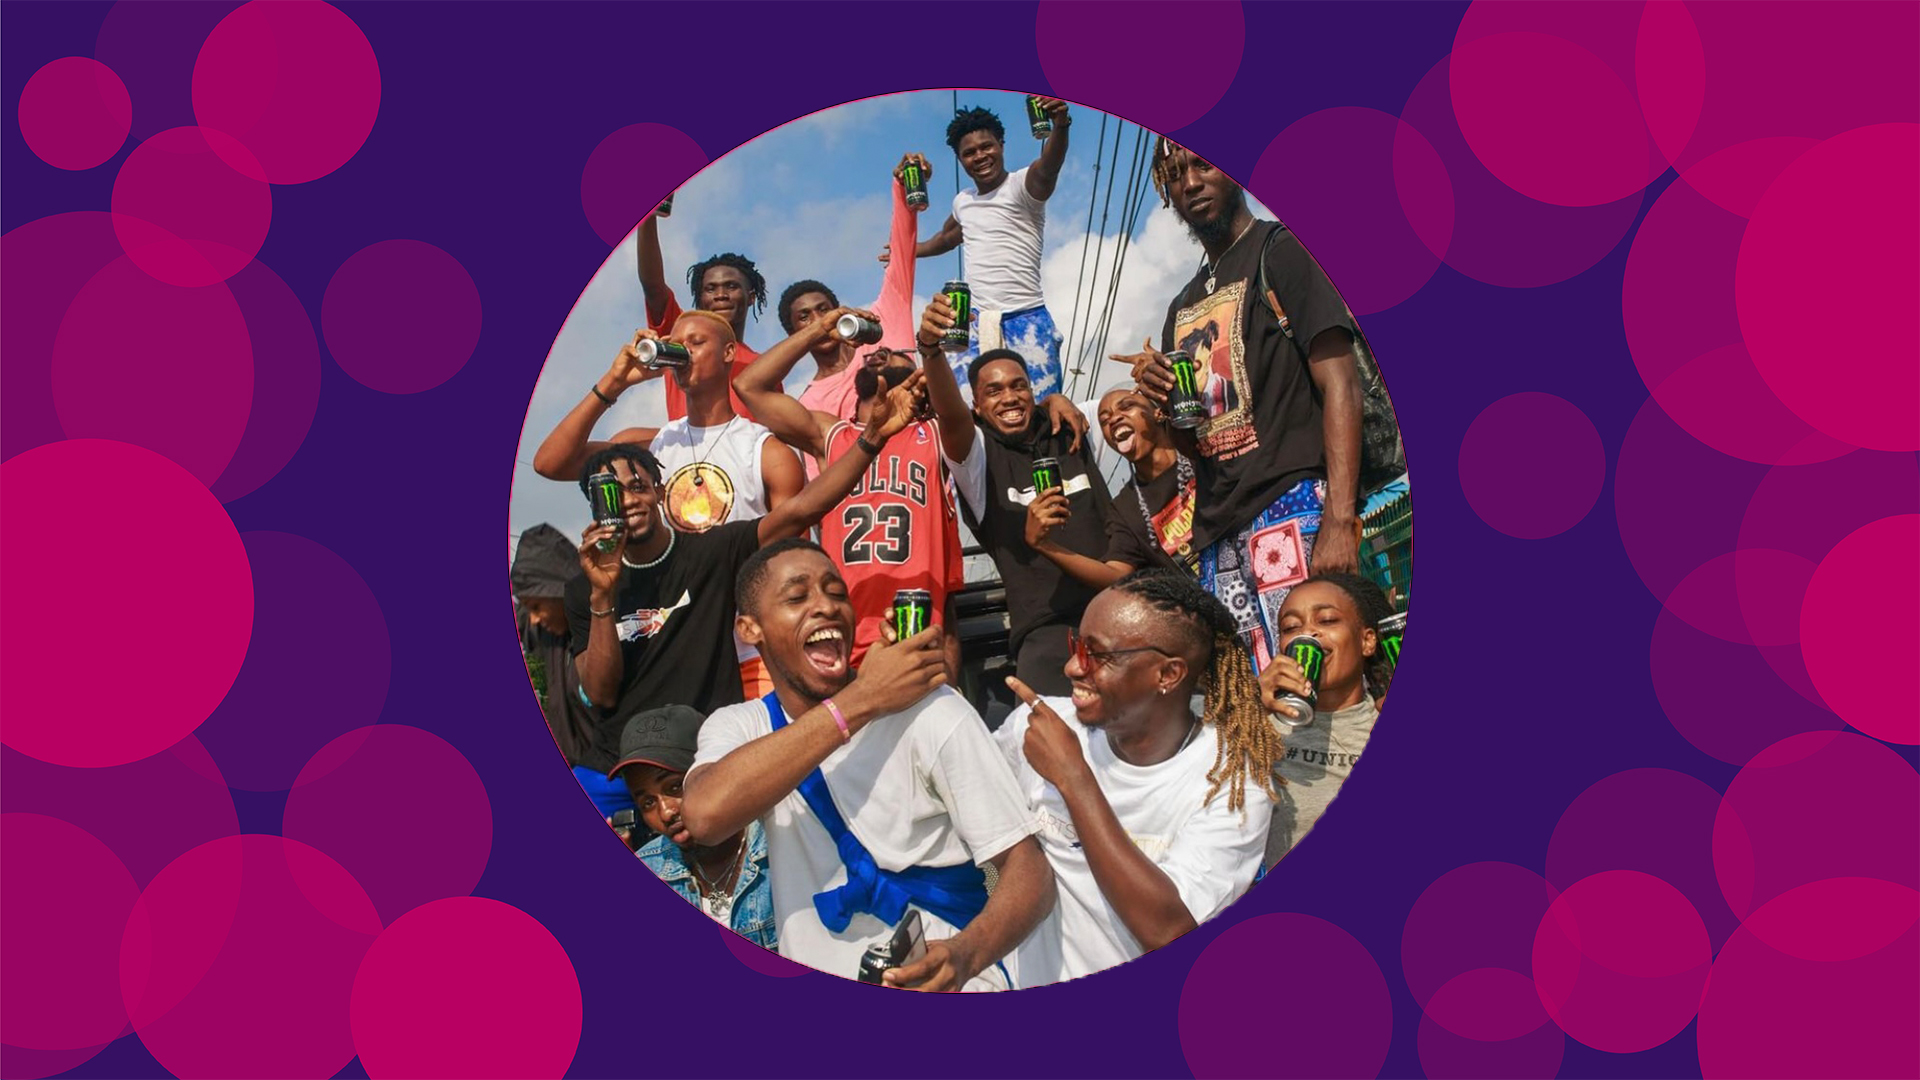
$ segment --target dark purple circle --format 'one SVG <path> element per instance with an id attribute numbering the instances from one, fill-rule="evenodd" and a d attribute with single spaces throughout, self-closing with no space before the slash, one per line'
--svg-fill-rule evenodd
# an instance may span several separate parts
<path id="1" fill-rule="evenodd" d="M 1707 561 L 1734 549 L 1739 518 L 1766 467 L 1734 459 L 1703 445 L 1673 422 L 1651 398 L 1637 412 L 1616 455 L 1614 486 L 1616 524 L 1629 562 L 1655 598 L 1664 601 L 1683 578 Z M 1781 543 L 1762 543 L 1751 546 L 1782 548 Z"/>
<path id="2" fill-rule="evenodd" d="M 191 82 L 196 58 L 209 33 L 239 4 L 233 0 L 124 0 L 109 7 L 96 37 L 93 57 L 117 71 L 135 100 L 131 133 L 143 140 L 165 129 L 196 124 L 191 98 Z"/>
<path id="3" fill-rule="evenodd" d="M 229 694 L 197 732 L 235 789 L 277 792 L 291 787 L 303 765 L 323 746 L 343 733 L 376 722 L 387 694 L 392 658 L 388 630 L 380 605 L 360 575 L 335 553 L 305 537 L 275 532 L 242 533 L 252 569 L 256 610 L 279 615 L 257 618 L 245 662 Z"/>
<path id="4" fill-rule="evenodd" d="M 1173 132 L 1203 117 L 1226 95 L 1242 63 L 1247 40 L 1245 16 L 1238 3 L 1161 0 L 1128 5 L 1122 18 L 1111 10 L 1044 0 L 1038 6 L 1033 32 L 1034 47 L 1052 93 L 1097 107 L 1155 131 Z M 1149 27 L 1204 27 L 1205 63 L 1182 65 L 1179 78 L 1144 78 L 1134 65 L 1113 62 L 1114 57 L 1139 54 L 1142 28 Z M 1024 122 L 1009 122 L 1009 159 L 1014 156 L 1012 145 L 1020 139 L 1037 148 Z M 1009 25 L 1003 29 L 1013 40 L 1025 36 L 1024 29 Z M 1013 87 L 1038 92 L 1040 86 Z"/>
<path id="5" fill-rule="evenodd" d="M 270 349 L 256 351 L 252 403 L 239 446 L 211 489 L 222 502 L 230 502 L 255 490 L 281 471 L 306 438 L 318 405 L 320 370 L 318 343 L 307 311 L 283 280 L 256 259 L 226 282 L 240 308 L 252 341 L 272 343 Z"/>
<path id="6" fill-rule="evenodd" d="M 1543 539 L 1566 531 L 1583 520 L 1595 505 L 1606 478 L 1606 455 L 1597 431 L 1586 415 L 1574 404 L 1551 394 L 1524 392 L 1499 399 L 1482 410 L 1466 430 L 1458 457 L 1461 487 L 1476 514 L 1495 530 L 1522 539 Z"/>
<path id="7" fill-rule="evenodd" d="M 10 458 L 33 447 L 65 438 L 53 401 L 51 376 L 54 344 L 64 316 L 81 289 L 107 265 L 123 255 L 108 212 L 82 211 L 34 219 L 0 237 L 0 291 L 5 297 L 6 317 L 0 320 L 0 403 L 0 459 Z"/>
<path id="8" fill-rule="evenodd" d="M 1667 720 L 1693 746 L 1719 760 L 1740 766 L 1783 738 L 1806 732 L 1839 730 L 1844 724 L 1835 714 L 1796 695 L 1770 670 L 1766 657 L 1755 646 L 1727 641 L 1691 627 L 1668 610 L 1658 614 L 1648 648 L 1653 688 Z"/>
<path id="9" fill-rule="evenodd" d="M 1502 1041 L 1485 1041 L 1460 1036 L 1448 1031 L 1429 1016 L 1422 1015 L 1417 1036 L 1418 1059 L 1425 1075 L 1433 1080 L 1543 1080 L 1557 1076 L 1564 1057 L 1568 1037 L 1550 1021 L 1525 1035 Z"/>
<path id="10" fill-rule="evenodd" d="M 581 200 L 590 228 L 610 247 L 618 244 L 643 216 L 688 179 L 702 171 L 709 159 L 696 141 L 675 127 L 656 123 L 640 123 L 621 128 L 604 137 L 588 157 L 581 176 Z"/>
<path id="11" fill-rule="evenodd" d="M 1505 862 L 1475 862 L 1440 875 L 1415 901 L 1404 923 L 1401 954 L 1403 974 L 1416 1002 L 1423 1007 L 1442 985 L 1468 971 L 1481 968 L 1502 968 L 1523 974 L 1530 973 L 1534 930 L 1559 891 L 1532 870 Z"/>
<path id="12" fill-rule="evenodd" d="M 321 306 L 321 324 L 329 355 L 347 374 L 368 387 L 388 394 L 411 394 L 435 388 L 457 373 L 472 356 L 481 332 L 481 300 L 471 275 L 453 256 L 432 244 L 411 240 L 387 240 L 361 249 L 343 263 L 328 282 Z"/>

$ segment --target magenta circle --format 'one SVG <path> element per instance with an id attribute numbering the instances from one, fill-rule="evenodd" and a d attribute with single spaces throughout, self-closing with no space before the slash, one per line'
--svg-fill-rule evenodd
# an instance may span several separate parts
<path id="1" fill-rule="evenodd" d="M 320 749 L 301 770 L 287 798 L 282 834 L 310 845 L 335 859 L 362 884 L 386 923 L 431 900 L 470 894 L 485 868 L 493 838 L 491 807 L 484 785 L 468 760 L 444 739 L 422 729 L 400 725 L 377 725 L 348 732 Z M 431 843 L 422 843 L 418 833 L 392 827 L 396 821 L 457 821 L 459 827 L 441 831 Z M 420 776 L 432 776 L 432 784 L 416 783 Z"/>
<path id="2" fill-rule="evenodd" d="M 1913 1039 L 1913 1017 L 1920 1014 L 1920 931 L 1912 922 L 1887 945 L 1866 955 L 1848 956 L 1863 940 L 1855 909 L 1861 893 L 1845 887 L 1829 889 L 1799 888 L 1758 909 L 1719 952 L 1698 1010 L 1697 1039 L 1701 1073 L 1707 1078 L 1902 1077 L 1920 1076 L 1920 1042 Z M 1845 958 L 1806 960 L 1770 946 L 1752 924 L 1768 925 L 1777 918 L 1790 925 L 1795 950 Z M 1885 924 L 1885 908 L 1877 904 L 1870 922 Z M 1912 920 L 1911 900 L 1904 918 Z"/>
<path id="3" fill-rule="evenodd" d="M 581 176 L 581 199 L 589 227 L 609 246 L 617 245 L 645 214 L 650 213 L 667 195 L 706 166 L 709 160 L 696 141 L 675 127 L 656 123 L 638 123 L 621 128 L 604 137 L 589 155 Z"/>
<path id="4" fill-rule="evenodd" d="M 227 695 L 197 733 L 235 789 L 276 792 L 290 788 L 309 759 L 340 735 L 376 722 L 386 699 L 393 659 L 387 625 L 378 601 L 360 575 L 334 552 L 307 537 L 263 531 L 243 534 L 258 608 L 264 612 L 297 612 L 299 616 L 264 620 L 256 630 L 244 664 Z"/>
<path id="5" fill-rule="evenodd" d="M 1551 394 L 1527 392 L 1504 397 L 1483 409 L 1466 430 L 1460 451 L 1459 468 L 1462 490 L 1477 515 L 1495 530 L 1522 539 L 1542 539 L 1564 532 L 1583 520 L 1595 505 L 1605 480 L 1606 459 L 1599 435 L 1586 415 L 1574 404 Z"/>
<path id="6" fill-rule="evenodd" d="M 1644 5 L 1636 32 L 1632 78 L 1639 105 L 1650 135 L 1666 164 L 1679 158 L 1697 126 L 1704 100 L 1707 76 L 1703 47 L 1697 27 L 1685 3 L 1649 3 Z"/>
<path id="7" fill-rule="evenodd" d="M 91 169 L 111 159 L 124 144 L 132 125 L 132 102 L 127 90 L 117 74 L 105 65 L 87 57 L 69 56 L 45 64 L 29 78 L 19 98 L 18 119 L 22 138 L 35 155 L 54 167 L 74 171 Z"/>
<path id="8" fill-rule="evenodd" d="M 158 282 L 123 257 L 107 265 L 82 288 L 65 312 L 54 342 L 49 380 L 57 416 L 68 437 L 108 439 L 140 445 L 174 460 L 204 484 L 211 484 L 230 462 L 245 430 L 253 384 L 253 350 L 243 315 L 224 283 L 188 289 Z"/>
<path id="9" fill-rule="evenodd" d="M 1440 986 L 1469 970 L 1496 967 L 1524 974 L 1530 971 L 1533 930 L 1557 893 L 1547 881 L 1529 869 L 1505 862 L 1477 862 L 1446 872 L 1425 889 L 1410 910 L 1404 926 L 1401 953 L 1403 975 L 1416 1003 L 1424 1008 Z"/>
<path id="10" fill-rule="evenodd" d="M 1681 181 L 1719 208 L 1742 218 L 1750 217 L 1760 198 L 1785 167 L 1817 143 L 1813 139 L 1790 137 L 1770 137 L 1736 144 L 1702 158 L 1680 174 Z"/>
<path id="11" fill-rule="evenodd" d="M 1468 970 L 1442 984 L 1427 1001 L 1424 1011 L 1427 1017 L 1451 1033 L 1484 1042 L 1504 1042 L 1522 1037 L 1551 1022 L 1529 977 L 1507 969 L 1489 967 Z"/>
<path id="12" fill-rule="evenodd" d="M 82 827 L 108 846 L 142 887 L 162 868 L 188 850 L 209 841 L 237 834 L 238 822 L 232 795 L 215 763 L 195 736 L 188 735 L 165 751 L 122 765 L 85 769 L 49 764 L 7 748 L 0 748 L 0 811 L 46 814 Z M 166 806 L 165 814 L 153 814 L 155 806 Z"/>
<path id="13" fill-rule="evenodd" d="M 166 284 L 195 288 L 223 281 L 250 263 L 265 241 L 272 215 L 271 187 L 232 165 L 247 154 L 228 134 L 211 128 L 185 127 L 166 130 L 142 142 L 127 156 L 115 178 L 112 197 L 115 230 L 128 256 L 144 271 Z"/>
<path id="14" fill-rule="evenodd" d="M 1715 873 L 1733 913 L 1742 917 L 1791 888 L 1832 877 L 1870 877 L 1916 889 L 1920 884 L 1920 788 L 1914 768 L 1885 746 L 1852 732 L 1810 732 L 1785 738 L 1754 757 L 1731 781 L 1716 818 L 1713 843 Z"/>
<path id="15" fill-rule="evenodd" d="M 1591 1047 L 1613 1053 L 1635 1053 L 1665 1043 L 1686 1027 L 1695 1015 L 1713 954 L 1703 920 L 1680 892 L 1657 877 L 1632 870 L 1611 870 L 1578 881 L 1557 898 L 1537 928 L 1532 954 L 1534 983 L 1549 1014 L 1569 1036 Z"/>
<path id="16" fill-rule="evenodd" d="M 1546 880 L 1562 890 L 1596 874 L 1616 870 L 1633 870 L 1653 875 L 1677 889 L 1699 914 L 1712 944 L 1719 945 L 1738 923 L 1724 902 L 1712 870 L 1712 832 L 1721 794 L 1697 778 L 1668 769 L 1645 768 L 1622 771 L 1597 781 L 1576 797 L 1560 815 L 1546 849 Z"/>
<path id="17" fill-rule="evenodd" d="M 375 1077 L 561 1077 L 574 1059 L 582 1030 L 583 1002 L 576 970 L 568 954 L 545 926 L 517 907 L 482 897 L 457 897 L 432 901 L 401 916 L 371 944 L 352 984 L 350 1011 L 353 1044 L 367 1073 Z"/>
<path id="18" fill-rule="evenodd" d="M 813 969 L 782 957 L 776 952 L 763 947 L 745 938 L 726 927 L 715 925 L 726 947 L 733 957 L 750 969 L 760 974 L 780 978 L 789 978 L 807 974 Z"/>
<path id="19" fill-rule="evenodd" d="M 1622 79 L 1589 51 L 1563 38 L 1533 32 L 1507 32 L 1455 44 L 1449 71 L 1449 88 L 1459 128 L 1478 159 L 1497 178 L 1524 196 L 1553 205 L 1581 207 L 1612 203 L 1637 193 L 1666 166 L 1653 147 L 1637 102 Z"/>
<path id="20" fill-rule="evenodd" d="M 1848 877 L 1820 880 L 1785 891 L 1754 913 L 1742 926 L 1771 948 L 1799 959 L 1825 962 L 1844 961 L 1874 954 L 1893 943 L 1920 919 L 1920 892 L 1902 885 L 1871 878 Z M 1833 918 L 1833 912 L 1845 912 L 1844 918 Z"/>
<path id="21" fill-rule="evenodd" d="M 36 1050 L 0 1043 L 0 1075 L 10 1080 L 38 1080 L 68 1071 L 90 1060 L 106 1048 L 106 1044 L 75 1050 Z"/>
<path id="22" fill-rule="evenodd" d="M 1742 238 L 1733 286 L 1740 321 L 1756 369 L 1784 404 L 1821 433 L 1854 445 L 1892 451 L 1920 450 L 1920 367 L 1920 326 L 1914 298 L 1920 294 L 1920 125 L 1888 123 L 1846 132 L 1815 146 L 1789 164 L 1761 198 Z M 1848 314 L 1842 339 L 1849 360 L 1846 380 L 1830 379 L 1806 359 L 1807 342 L 1779 332 L 1781 314 L 1803 304 L 1808 268 L 1820 266 L 1824 290 L 1845 300 Z"/>
<path id="23" fill-rule="evenodd" d="M 1450 236 L 1452 228 L 1451 189 L 1437 154 L 1419 133 L 1390 114 L 1364 108 L 1342 107 L 1315 112 L 1292 123 L 1269 143 L 1249 179 L 1261 198 L 1307 245 L 1356 315 L 1372 314 L 1403 302 L 1425 285 L 1441 262 L 1422 235 Z M 1414 191 L 1415 205 L 1422 208 L 1424 229 L 1418 232 L 1404 209 L 1399 189 L 1403 182 Z M 1341 160 L 1342 170 L 1301 168 L 1302 160 Z"/>
<path id="24" fill-rule="evenodd" d="M 1773 465 L 1811 438 L 1818 438 L 1822 458 L 1846 453 L 1852 446 L 1819 435 L 1776 398 L 1749 359 L 1733 302 L 1734 267 L 1745 222 L 1683 183 L 1670 185 L 1655 202 L 1633 238 L 1621 291 L 1622 314 L 1635 367 L 1661 408 L 1691 435 L 1717 450 L 1750 461 Z"/>
<path id="25" fill-rule="evenodd" d="M 0 947 L 7 959 L 0 971 L 0 1006 L 6 1018 L 6 1038 L 11 1045 L 38 1050 L 79 1050 L 104 1044 L 120 1035 L 128 1021 L 119 993 L 118 966 L 120 937 L 139 890 L 123 864 L 102 842 L 76 825 L 40 814 L 0 813 L 0 871 L 8 882 L 4 922 L 0 922 Z"/>
<path id="26" fill-rule="evenodd" d="M 109 213 L 88 211 L 49 216 L 25 223 L 0 237 L 0 295 L 5 295 L 6 317 L 0 320 L 0 400 L 0 461 L 33 447 L 65 438 L 54 405 L 51 379 L 53 348 L 64 315 L 78 293 L 100 270 L 122 255 Z"/>
<path id="27" fill-rule="evenodd" d="M 1540 1080 L 1558 1075 L 1565 1051 L 1566 1035 L 1550 1021 L 1527 1034 L 1511 1040 L 1489 1042 L 1453 1034 L 1440 1025 L 1429 1015 L 1423 1015 L 1420 1021 L 1416 1044 L 1422 1072 L 1432 1080 Z"/>
<path id="28" fill-rule="evenodd" d="M 1612 203 L 1590 207 L 1560 207 L 1526 197 L 1495 178 L 1475 156 L 1458 129 L 1449 92 L 1449 60 L 1444 58 L 1414 87 L 1400 117 L 1427 139 L 1445 167 L 1453 197 L 1453 229 L 1443 250 L 1445 263 L 1476 281 L 1503 287 L 1524 288 L 1560 283 L 1589 269 L 1613 251 L 1631 227 L 1645 196 L 1641 190 Z"/>
<path id="29" fill-rule="evenodd" d="M 196 728 L 226 695 L 245 656 L 253 625 L 254 599 L 246 552 L 222 506 L 181 467 L 141 447 L 95 440 L 72 440 L 38 447 L 0 464 L 0 515 L 12 522 L 43 522 L 42 528 L 10 528 L 0 578 L 10 617 L 0 625 L 0 646 L 12 671 L 31 675 L 0 680 L 0 709 L 5 745 L 42 761 L 75 767 L 101 767 L 136 761 L 171 746 Z M 74 602 L 72 577 L 53 569 L 73 565 L 71 531 L 52 524 L 74 519 L 76 479 L 112 479 L 111 513 L 125 522 L 166 521 L 165 529 L 142 528 L 142 557 L 167 568 L 172 579 L 194 582 L 195 634 L 149 634 L 138 649 L 121 649 L 109 665 L 48 630 L 35 613 L 68 611 Z M 123 703 L 122 707 L 91 710 L 85 724 L 73 722 L 74 693 L 81 686 L 89 700 Z"/>
<path id="30" fill-rule="evenodd" d="M 220 21 L 202 44 L 191 75 L 193 108 L 198 124 L 228 133 L 239 145 L 215 147 L 232 167 L 259 181 L 297 185 L 329 174 L 347 162 L 363 146 L 375 122 L 381 98 L 381 76 L 372 47 L 353 20 L 333 6 L 313 0 L 257 1 L 239 7 Z"/>
<path id="31" fill-rule="evenodd" d="M 1286 1070 L 1297 1076 L 1374 1078 L 1385 1062 L 1393 1027 L 1392 1003 L 1384 976 L 1373 956 L 1349 932 L 1325 920 L 1296 912 L 1259 915 L 1229 927 L 1210 942 L 1195 961 L 1181 989 L 1177 1024 L 1183 1056 L 1196 1078 L 1271 1074 L 1276 1050 L 1270 1038 L 1273 1000 L 1263 988 L 1270 986 L 1262 973 L 1288 969 L 1314 972 L 1314 992 L 1287 997 L 1290 1026 L 1317 1036 L 1287 1045 Z"/>
<path id="32" fill-rule="evenodd" d="M 160 1064 L 177 1075 L 232 1076 L 334 1075 L 355 1055 L 346 1006 L 362 957 L 381 929 L 377 913 L 356 881 L 333 860 L 305 845 L 276 836 L 245 835 L 212 842 L 187 853 L 156 876 L 137 901 L 120 949 L 121 991 L 141 1041 Z"/>
<path id="33" fill-rule="evenodd" d="M 1766 468 L 1735 459 L 1707 447 L 1678 427 L 1651 398 L 1640 406 L 1617 452 L 1613 485 L 1616 526 L 1632 567 L 1654 597 L 1664 601 L 1682 580 L 1706 561 L 1730 551 L 1741 514 Z M 1778 543 L 1757 542 L 1750 546 L 1785 547 Z"/>
<path id="34" fill-rule="evenodd" d="M 1052 94 L 1118 115 L 1156 132 L 1171 133 L 1203 117 L 1224 97 L 1240 68 L 1246 44 L 1245 16 L 1239 4 L 1214 0 L 1155 0 L 1127 5 L 1124 18 L 1081 4 L 1041 0 L 1034 27 L 1034 41 L 1040 65 Z M 1112 63 L 1113 56 L 1137 55 L 1142 27 L 1204 28 L 1206 62 L 1182 66 L 1180 78 L 1147 79 L 1129 65 Z M 1031 138 L 1023 123 L 1009 123 L 1009 141 Z M 1008 34 L 1019 36 L 1017 28 L 1007 27 Z"/>
<path id="35" fill-rule="evenodd" d="M 1664 599 L 1665 608 L 1693 627 L 1729 642 L 1762 646 L 1781 646 L 1798 644 L 1801 600 L 1815 564 L 1791 552 L 1757 548 L 1741 549 L 1713 558 L 1692 570 Z"/>
<path id="36" fill-rule="evenodd" d="M 459 262 L 437 246 L 414 240 L 386 240 L 359 250 L 335 271 L 322 299 L 321 326 L 329 353 L 348 375 L 375 391 L 408 395 L 437 387 L 462 368 L 478 343 L 481 326 L 481 300 L 473 279 Z"/>
<path id="37" fill-rule="evenodd" d="M 1920 593 L 1920 516 L 1904 515 L 1873 522 L 1846 537 L 1822 560 L 1809 582 L 1800 612 L 1800 643 L 1807 670 L 1820 694 L 1839 716 L 1870 736 L 1908 745 L 1920 743 L 1920 619 L 1911 600 Z M 1861 670 L 1858 642 L 1872 641 L 1871 675 Z"/>
<path id="38" fill-rule="evenodd" d="M 273 271 L 255 260 L 226 282 L 241 310 L 251 341 L 272 342 L 272 348 L 255 357 L 251 405 L 240 443 L 211 489 L 224 502 L 231 502 L 255 490 L 279 473 L 304 442 L 317 409 L 320 381 L 319 349 L 313 326 L 303 304 Z"/>
<path id="39" fill-rule="evenodd" d="M 1721 761 L 1741 766 L 1781 739 L 1808 732 L 1828 732 L 1840 729 L 1841 721 L 1829 711 L 1792 693 L 1769 668 L 1768 659 L 1752 645 L 1730 642 L 1691 627 L 1670 611 L 1663 610 L 1656 620 L 1648 651 L 1653 687 L 1664 714 L 1677 732 L 1697 749 Z"/>

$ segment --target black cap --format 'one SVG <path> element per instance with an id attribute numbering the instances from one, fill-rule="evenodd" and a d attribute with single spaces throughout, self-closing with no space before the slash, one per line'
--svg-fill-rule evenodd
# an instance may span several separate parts
<path id="1" fill-rule="evenodd" d="M 699 712 L 685 705 L 672 705 L 639 712 L 628 721 L 623 731 L 617 763 L 608 772 L 609 779 L 616 778 L 622 769 L 631 764 L 651 764 L 676 773 L 686 773 L 693 763 L 697 746 L 697 734 L 705 719 Z"/>

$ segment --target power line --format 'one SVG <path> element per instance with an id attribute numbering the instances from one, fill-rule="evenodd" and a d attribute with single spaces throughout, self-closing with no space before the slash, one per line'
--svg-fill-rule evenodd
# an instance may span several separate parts
<path id="1" fill-rule="evenodd" d="M 1082 292 L 1084 288 L 1087 250 L 1092 236 L 1092 218 L 1098 194 L 1099 177 L 1105 152 L 1104 140 L 1108 121 L 1108 114 L 1101 112 L 1101 129 L 1096 138 L 1096 157 L 1093 167 L 1093 176 L 1090 188 L 1086 223 L 1083 229 L 1083 244 L 1079 268 L 1076 274 L 1075 290 L 1067 338 L 1069 359 L 1073 356 L 1073 343 L 1076 339 Z M 1081 373 L 1077 365 L 1072 372 L 1077 376 Z M 1091 318 L 1091 307 L 1089 303 L 1088 313 Z"/>

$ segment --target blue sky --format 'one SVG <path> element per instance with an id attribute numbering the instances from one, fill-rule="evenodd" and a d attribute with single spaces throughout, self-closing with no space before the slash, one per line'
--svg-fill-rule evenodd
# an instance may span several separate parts
<path id="1" fill-rule="evenodd" d="M 737 251 L 754 259 L 769 285 L 769 309 L 747 326 L 746 343 L 763 350 L 783 337 L 772 304 L 788 283 L 805 277 L 823 280 L 848 304 L 867 305 L 878 293 L 884 268 L 875 259 L 888 234 L 891 170 L 905 151 L 923 152 L 934 166 L 929 209 L 920 215 L 920 236 L 930 236 L 946 218 L 955 189 L 957 168 L 943 137 L 955 105 L 952 91 L 922 91 L 850 103 L 796 120 L 730 152 L 682 186 L 660 231 L 667 273 L 684 305 L 686 267 L 718 251 Z M 586 287 L 556 339 L 534 392 L 519 448 L 510 513 L 510 548 L 520 532 L 544 520 L 575 538 L 588 522 L 587 505 L 575 486 L 540 479 L 529 464 L 541 440 L 584 395 L 645 317 L 635 269 L 635 235 L 630 233 L 599 268 L 579 268 Z M 1084 328 L 1088 298 L 1103 307 L 1119 234 L 1127 173 L 1138 128 L 1109 117 L 1105 142 L 1098 139 L 1103 113 L 1075 107 L 1069 156 L 1048 208 L 1042 277 L 1048 304 L 1065 335 L 1079 294 Z M 1146 335 L 1157 335 L 1169 300 L 1200 263 L 1200 247 L 1148 186 L 1121 274 L 1111 327 L 1076 397 L 1090 397 L 1125 380 L 1126 368 L 1103 359 L 1109 352 L 1134 351 Z M 1041 145 L 1026 128 L 1021 95 L 994 91 L 960 91 L 960 107 L 984 106 L 998 113 L 1008 128 L 1006 163 L 1013 170 L 1032 162 Z M 595 430 L 596 437 L 665 420 L 661 393 L 652 383 L 626 394 Z M 951 253 L 918 263 L 915 310 L 959 265 Z M 1119 169 L 1105 226 L 1097 204 L 1088 229 L 1089 202 L 1106 197 L 1116 131 L 1120 133 Z M 802 359 L 789 383 L 795 390 L 811 375 L 811 361 Z M 1095 160 L 1100 145 L 1106 148 L 1095 190 Z M 1084 247 L 1087 274 L 1077 283 Z"/>

